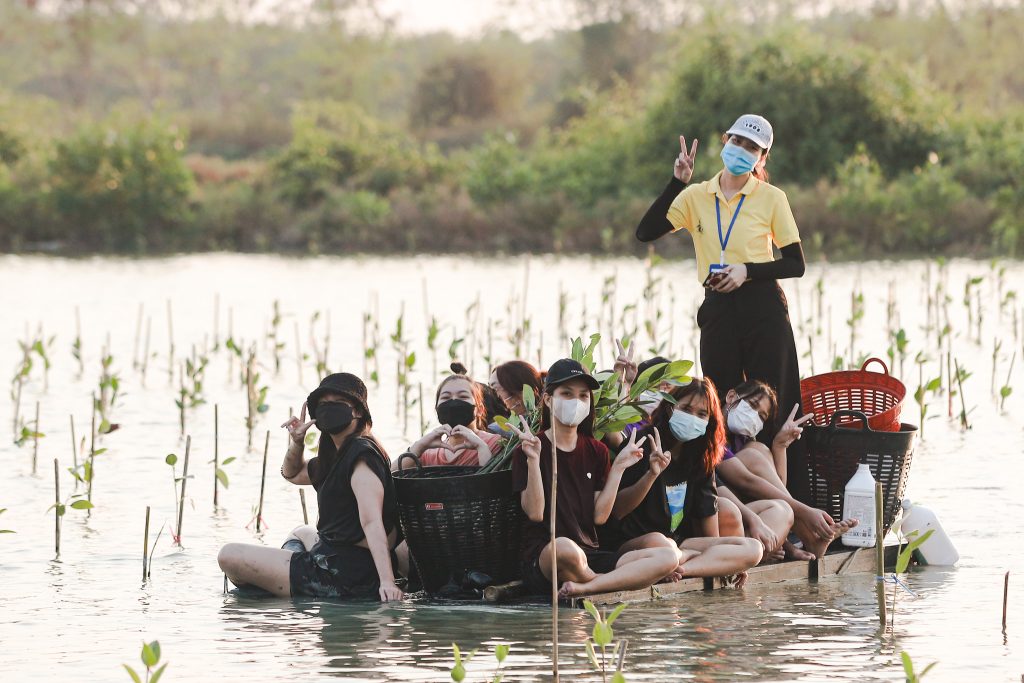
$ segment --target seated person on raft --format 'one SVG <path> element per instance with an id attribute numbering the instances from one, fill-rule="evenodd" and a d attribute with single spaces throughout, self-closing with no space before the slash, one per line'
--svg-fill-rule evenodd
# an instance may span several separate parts
<path id="1" fill-rule="evenodd" d="M 279 597 L 304 596 L 323 598 L 378 598 L 383 601 L 402 600 L 403 594 L 394 581 L 400 563 L 394 551 L 398 534 L 398 515 L 396 497 L 388 456 L 371 432 L 372 420 L 368 409 L 366 387 L 360 379 L 348 373 L 335 373 L 325 378 L 303 405 L 300 414 L 283 424 L 291 437 L 280 473 L 296 485 L 312 485 L 317 493 L 319 516 L 316 530 L 308 525 L 295 528 L 281 550 L 253 544 L 229 543 L 218 554 L 218 564 L 230 580 L 238 586 L 257 586 Z M 315 424 L 320 431 L 318 456 L 306 460 L 302 457 L 306 432 Z M 305 422 L 307 407 L 312 420 Z"/>
<path id="2" fill-rule="evenodd" d="M 489 385 L 499 397 L 509 411 L 513 414 L 523 416 L 526 412 L 526 407 L 523 401 L 523 386 L 529 386 L 536 396 L 540 396 L 543 390 L 543 381 L 541 375 L 536 368 L 526 361 L 514 360 L 500 364 L 493 369 L 489 377 Z"/>
<path id="3" fill-rule="evenodd" d="M 715 469 L 724 449 L 724 430 L 716 391 L 710 379 L 693 379 L 688 385 L 671 387 L 670 394 L 677 403 L 662 401 L 651 415 L 652 425 L 633 432 L 629 438 L 632 443 L 639 435 L 645 454 L 640 463 L 626 470 L 621 479 L 610 519 L 599 531 L 602 548 L 618 552 L 655 547 L 678 548 L 683 552 L 675 572 L 675 578 L 698 576 L 704 577 L 740 574 L 762 560 L 763 548 L 759 540 L 744 537 L 738 511 L 733 512 L 736 519 L 728 529 L 720 529 L 719 505 L 728 505 L 727 501 L 720 500 L 716 492 Z M 773 523 L 784 538 L 793 514 L 781 501 L 764 501 L 751 509 L 765 518 L 754 516 L 758 523 Z"/>
<path id="4" fill-rule="evenodd" d="M 765 425 L 773 422 L 777 409 L 776 394 L 770 386 L 760 381 L 749 380 L 726 392 L 724 411 L 726 419 L 728 448 L 718 468 L 718 473 L 722 479 L 742 500 L 753 501 L 768 499 L 782 499 L 791 507 L 794 515 L 793 531 L 803 544 L 802 550 L 786 543 L 786 553 L 796 559 L 814 559 L 822 556 L 832 541 L 857 525 L 857 520 L 843 520 L 837 523 L 825 511 L 817 509 L 795 499 L 786 488 L 787 449 L 792 442 L 799 438 L 802 431 L 801 424 L 814 416 L 810 414 L 794 420 L 797 406 L 793 407 L 786 422 L 780 427 L 770 449 L 755 439 Z"/>
<path id="5" fill-rule="evenodd" d="M 576 361 L 562 358 L 550 367 L 542 396 L 542 428 L 539 434 L 508 425 L 521 441 L 512 455 L 513 489 L 521 493 L 521 503 L 528 519 L 523 532 L 523 579 L 532 591 L 543 594 L 551 584 L 552 552 L 556 553 L 560 596 L 571 596 L 645 587 L 669 576 L 679 563 L 679 550 L 673 547 L 645 548 L 617 554 L 599 550 L 596 527 L 608 520 L 623 471 L 640 460 L 642 452 L 635 440 L 626 446 L 610 466 L 608 448 L 592 436 L 594 414 L 592 391 L 601 385 Z M 552 452 L 557 453 L 558 481 L 555 520 L 556 540 L 550 543 Z"/>
<path id="6" fill-rule="evenodd" d="M 450 366 L 454 374 L 447 376 L 438 387 L 435 400 L 435 407 L 439 425 L 410 446 L 409 453 L 416 456 L 423 466 L 451 465 L 480 466 L 487 464 L 500 450 L 501 437 L 485 430 L 486 422 L 486 410 L 480 386 L 466 375 L 464 366 L 454 363 Z"/>

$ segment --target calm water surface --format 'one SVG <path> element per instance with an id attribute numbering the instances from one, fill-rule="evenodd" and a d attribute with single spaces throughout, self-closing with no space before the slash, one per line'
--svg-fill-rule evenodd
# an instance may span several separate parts
<path id="1" fill-rule="evenodd" d="M 412 380 L 431 394 L 435 379 L 423 308 L 443 326 L 437 344 L 440 371 L 453 337 L 475 346 L 471 362 L 482 380 L 488 345 L 495 360 L 510 358 L 524 279 L 530 281 L 525 308 L 532 319 L 524 353 L 550 361 L 565 353 L 559 338 L 559 290 L 568 295 L 563 325 L 571 335 L 596 331 L 603 281 L 615 276 L 612 306 L 629 327 L 661 309 L 658 337 L 677 357 L 694 357 L 693 316 L 700 294 L 690 263 L 662 265 L 652 300 L 644 302 L 645 272 L 641 261 L 532 261 L 279 259 L 268 257 L 211 255 L 144 261 L 0 258 L 0 367 L 12 375 L 20 357 L 18 339 L 54 335 L 47 388 L 39 366 L 22 393 L 22 415 L 31 421 L 37 399 L 41 414 L 38 474 L 31 474 L 32 445 L 12 445 L 13 400 L 0 407 L 1 528 L 18 532 L 0 536 L 0 680 L 129 680 L 120 663 L 137 666 L 140 642 L 158 638 L 169 666 L 163 680 L 238 681 L 333 678 L 372 681 L 448 681 L 452 641 L 479 651 L 467 680 L 482 680 L 493 667 L 493 643 L 512 643 L 506 680 L 546 680 L 550 667 L 548 609 L 410 602 L 390 605 L 247 599 L 225 594 L 215 558 L 218 546 L 233 540 L 277 545 L 302 518 L 297 489 L 277 476 L 286 436 L 278 426 L 315 383 L 314 360 L 303 361 L 300 383 L 295 352 L 295 322 L 307 355 L 313 311 L 331 314 L 330 368 L 363 372 L 363 311 L 379 311 L 381 385 L 370 390 L 377 430 L 394 456 L 417 434 L 418 408 L 412 408 L 406 433 L 396 415 L 395 352 L 388 338 L 404 305 L 407 349 L 418 353 Z M 1000 285 L 988 263 L 957 261 L 947 273 L 954 352 L 973 374 L 964 385 L 973 428 L 966 432 L 946 416 L 946 398 L 934 398 L 911 472 L 909 495 L 935 509 L 963 555 L 959 567 L 915 569 L 908 581 L 919 597 L 900 596 L 893 633 L 878 635 L 872 577 L 862 576 L 688 596 L 655 605 L 630 606 L 616 624 L 616 633 L 629 639 L 628 680 L 771 680 L 828 681 L 903 680 L 898 653 L 906 649 L 920 666 L 938 660 L 927 681 L 1019 681 L 1024 673 L 1024 545 L 1021 540 L 1024 389 L 1014 392 L 1001 413 L 990 392 L 993 343 L 1001 339 L 996 386 L 1003 384 L 1015 346 L 1017 355 L 1011 384 L 1018 384 L 1024 364 L 1010 306 L 999 313 Z M 812 292 L 819 275 L 825 276 L 821 335 L 810 324 L 797 327 L 803 353 L 812 339 L 817 372 L 849 348 L 851 291 L 863 291 L 866 314 L 854 342 L 856 353 L 885 354 L 886 301 L 893 280 L 901 323 L 911 341 L 905 371 L 911 395 L 918 381 L 914 353 L 937 348 L 924 332 L 927 289 L 937 290 L 936 268 L 929 281 L 924 262 L 812 267 L 802 281 L 786 285 L 793 320 L 806 320 L 817 306 Z M 238 381 L 239 366 L 222 350 L 211 354 L 203 393 L 208 403 L 188 413 L 188 431 L 193 438 L 182 548 L 173 547 L 166 529 L 156 548 L 151 581 L 140 581 L 144 509 L 152 506 L 153 534 L 175 517 L 168 453 L 183 454 L 174 389 L 168 380 L 167 300 L 172 302 L 176 362 L 228 335 L 258 343 L 270 410 L 256 428 L 256 450 L 246 451 L 245 397 Z M 53 458 L 60 458 L 62 498 L 73 492 L 69 415 L 74 415 L 79 436 L 88 432 L 90 395 L 98 383 L 101 348 L 108 334 L 123 393 L 111 416 L 123 428 L 101 439 L 108 451 L 97 458 L 92 515 L 68 509 L 59 560 L 53 548 Z M 592 626 L 585 612 L 561 611 L 562 669 L 570 680 L 593 680 L 581 644 Z M 980 288 L 984 317 L 980 345 L 968 338 L 962 287 L 969 275 L 986 276 Z M 213 402 L 220 404 L 220 457 L 237 456 L 226 468 L 232 482 L 213 510 Z M 149 318 L 151 357 L 145 387 L 132 362 L 140 303 L 143 307 L 142 347 Z M 262 534 L 250 524 L 259 495 L 263 437 L 272 430 Z M 275 299 L 280 301 L 282 362 L 277 374 L 266 338 Z M 1001 292 L 1024 288 L 1024 266 L 1009 263 Z M 79 307 L 85 370 L 81 377 L 71 352 Z M 1008 628 L 1001 630 L 1002 575 L 1012 571 Z M 909 396 L 903 419 L 917 423 L 917 406 Z M 466 312 L 480 296 L 480 316 Z M 928 363 L 924 377 L 937 376 L 937 365 Z"/>

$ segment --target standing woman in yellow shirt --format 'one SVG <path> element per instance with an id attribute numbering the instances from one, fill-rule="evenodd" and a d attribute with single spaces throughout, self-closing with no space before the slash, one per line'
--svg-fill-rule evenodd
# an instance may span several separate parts
<path id="1" fill-rule="evenodd" d="M 696 252 L 698 281 L 705 286 L 705 298 L 696 315 L 701 332 L 700 352 L 703 375 L 711 378 L 723 398 L 728 389 L 748 380 L 760 380 L 775 388 L 783 416 L 800 400 L 798 356 L 785 297 L 776 280 L 804 275 L 805 265 L 798 230 L 785 193 L 769 183 L 765 168 L 773 141 L 772 125 L 762 116 L 749 114 L 741 116 L 723 136 L 723 169 L 708 181 L 689 185 L 697 146 L 696 138 L 688 151 L 685 138 L 680 136 L 681 152 L 675 162 L 672 180 L 641 221 L 635 235 L 646 243 L 683 228 L 691 234 Z M 789 489 L 799 500 L 807 497 L 807 474 L 802 449 L 791 448 L 787 464 Z M 770 444 L 780 425 L 769 425 L 758 437 Z M 773 244 L 780 249 L 781 259 L 774 259 Z"/>

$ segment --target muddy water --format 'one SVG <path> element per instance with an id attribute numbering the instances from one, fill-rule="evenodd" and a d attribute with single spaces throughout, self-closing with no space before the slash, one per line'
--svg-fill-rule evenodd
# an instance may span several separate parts
<path id="1" fill-rule="evenodd" d="M 286 440 L 279 425 L 316 381 L 309 319 L 319 310 L 316 337 L 320 340 L 330 310 L 329 368 L 364 372 L 363 313 L 370 310 L 379 322 L 379 387 L 371 386 L 371 408 L 384 443 L 395 455 L 418 434 L 419 407 L 396 418 L 395 352 L 389 339 L 403 306 L 406 351 L 416 351 L 410 399 L 422 381 L 429 396 L 435 375 L 423 311 L 439 320 L 438 371 L 453 339 L 464 338 L 458 352 L 482 376 L 486 357 L 513 358 L 515 332 L 526 310 L 531 326 L 518 354 L 550 361 L 565 352 L 561 335 L 609 329 L 607 309 L 615 310 L 616 331 L 638 326 L 642 344 L 692 359 L 696 340 L 692 320 L 700 292 L 690 264 L 661 265 L 645 302 L 646 270 L 638 261 L 571 262 L 536 258 L 529 261 L 284 259 L 212 255 L 143 261 L 0 258 L 0 368 L 12 376 L 20 358 L 18 339 L 54 336 L 47 382 L 38 361 L 21 395 L 21 416 L 31 424 L 38 399 L 41 419 L 37 474 L 32 474 L 32 444 L 12 445 L 13 399 L 0 406 L 1 527 L 18 533 L 0 535 L 0 677 L 4 680 L 129 680 L 120 663 L 137 665 L 140 642 L 158 638 L 168 667 L 164 681 L 327 678 L 375 681 L 448 680 L 452 642 L 480 651 L 469 667 L 471 680 L 482 680 L 493 667 L 493 643 L 512 643 L 505 680 L 544 680 L 550 670 L 549 613 L 545 608 L 431 604 L 351 605 L 315 601 L 253 600 L 223 594 L 215 553 L 225 541 L 248 541 L 277 546 L 302 517 L 297 489 L 275 475 Z M 996 361 L 998 391 L 1016 347 L 1015 385 L 1024 369 L 1011 306 L 998 306 L 1008 291 L 1024 286 L 1024 266 L 1009 263 L 1001 279 L 988 263 L 957 261 L 944 274 L 954 354 L 972 374 L 964 385 L 971 430 L 947 418 L 946 395 L 933 396 L 911 473 L 909 495 L 935 509 L 963 555 L 959 567 L 915 569 L 907 581 L 919 597 L 900 596 L 893 633 L 878 636 L 872 576 L 688 596 L 656 605 L 629 607 L 615 626 L 629 641 L 628 680 L 774 680 L 829 681 L 902 680 L 899 652 L 908 651 L 919 666 L 938 660 L 928 681 L 1018 681 L 1024 671 L 1024 590 L 1011 581 L 1008 629 L 1000 628 L 1003 572 L 1024 570 L 1021 542 L 1024 390 L 1015 390 L 1001 412 L 991 393 L 993 343 L 1002 340 Z M 940 276 L 933 263 L 812 266 L 801 282 L 785 284 L 801 347 L 804 373 L 825 368 L 835 354 L 849 356 L 851 291 L 864 293 L 864 317 L 856 326 L 853 355 L 884 354 L 891 281 L 900 323 L 910 340 L 904 370 L 911 395 L 918 382 L 915 353 L 928 353 L 924 380 L 938 375 L 935 333 L 925 334 L 927 293 L 939 291 Z M 99 381 L 101 348 L 108 338 L 122 393 L 110 416 L 122 429 L 100 439 L 91 513 L 67 510 L 59 559 L 55 559 L 53 532 L 53 458 L 60 458 L 62 498 L 74 492 L 69 414 L 80 436 L 88 432 L 90 396 Z M 186 416 L 193 442 L 181 549 L 172 545 L 166 528 L 156 546 L 150 582 L 140 580 L 144 508 L 152 506 L 152 539 L 175 515 L 169 452 L 183 456 L 174 386 L 169 381 L 167 301 L 171 302 L 175 365 L 192 352 L 209 354 L 202 404 Z M 269 411 L 256 426 L 253 450 L 247 450 L 246 399 L 223 341 L 228 335 L 258 346 Z M 585 613 L 562 610 L 562 668 L 576 680 L 592 680 L 581 643 L 591 628 Z M 213 403 L 220 406 L 220 455 L 238 459 L 225 467 L 231 483 L 213 509 Z M 981 344 L 969 333 L 963 286 L 968 276 L 980 276 Z M 271 431 L 263 532 L 250 523 L 259 497 L 263 439 Z M 269 340 L 274 300 L 280 301 L 281 368 L 276 373 Z M 76 306 L 80 315 L 84 372 L 72 355 Z M 150 356 L 144 383 L 132 360 L 142 355 L 148 326 Z M 917 405 L 909 398 L 903 419 L 917 423 Z M 814 293 L 819 275 L 823 281 L 820 319 Z M 302 382 L 296 358 L 295 322 L 299 330 Z M 646 318 L 654 322 L 655 342 L 643 331 Z"/>

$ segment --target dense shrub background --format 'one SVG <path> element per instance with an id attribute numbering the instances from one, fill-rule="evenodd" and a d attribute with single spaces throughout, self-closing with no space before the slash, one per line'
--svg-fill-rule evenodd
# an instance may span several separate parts
<path id="1" fill-rule="evenodd" d="M 739 113 L 758 110 L 772 119 L 778 141 L 769 165 L 773 181 L 788 192 L 811 258 L 855 258 L 929 254 L 1020 255 L 1024 245 L 1024 82 L 1018 59 L 1024 7 L 966 7 L 957 17 L 935 10 L 842 13 L 800 23 L 780 16 L 753 31 L 741 16 L 692 15 L 676 24 L 651 25 L 624 11 L 529 41 L 504 30 L 461 41 L 444 34 L 409 36 L 352 30 L 331 15 L 323 23 L 230 19 L 221 13 L 189 17 L 148 15 L 107 0 L 83 40 L 81 13 L 41 12 L 30 3 L 5 4 L 0 19 L 7 31 L 0 51 L 0 250 L 146 254 L 198 250 L 283 251 L 292 253 L 584 251 L 594 253 L 640 253 L 645 247 L 633 240 L 634 225 L 669 177 L 680 134 L 701 139 L 695 177 L 704 179 L 721 167 L 719 136 Z M 669 239 L 657 245 L 667 256 L 688 253 L 688 239 Z"/>

